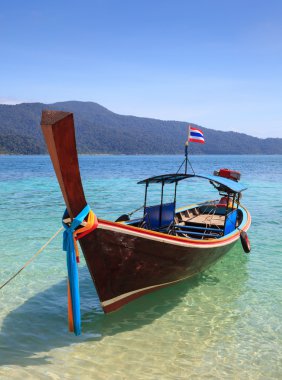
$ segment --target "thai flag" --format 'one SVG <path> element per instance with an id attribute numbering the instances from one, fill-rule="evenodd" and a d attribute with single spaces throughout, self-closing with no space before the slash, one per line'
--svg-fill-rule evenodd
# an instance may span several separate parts
<path id="1" fill-rule="evenodd" d="M 203 135 L 203 133 L 200 129 L 192 127 L 189 127 L 189 131 L 188 140 L 190 142 L 194 142 L 204 144 L 205 142 Z"/>

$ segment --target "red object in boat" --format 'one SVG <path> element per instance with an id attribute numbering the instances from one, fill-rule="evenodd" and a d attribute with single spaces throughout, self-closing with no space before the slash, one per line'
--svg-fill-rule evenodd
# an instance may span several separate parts
<path id="1" fill-rule="evenodd" d="M 222 207 L 226 208 L 227 206 L 227 197 L 222 197 L 216 206 L 217 207 Z"/>
<path id="2" fill-rule="evenodd" d="M 241 177 L 241 176 L 240 172 L 233 170 L 232 170 L 225 168 L 221 168 L 217 173 L 218 176 L 230 179 L 237 181 L 239 181 Z"/>

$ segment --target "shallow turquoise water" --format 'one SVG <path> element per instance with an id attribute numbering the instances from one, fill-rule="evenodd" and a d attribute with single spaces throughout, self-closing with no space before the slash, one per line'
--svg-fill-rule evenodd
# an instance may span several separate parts
<path id="1" fill-rule="evenodd" d="M 196 171 L 212 173 L 214 168 L 231 167 L 242 172 L 243 180 L 249 187 L 242 201 L 250 210 L 253 220 L 249 235 L 252 245 L 252 253 L 248 256 L 243 253 L 239 244 L 221 261 L 208 271 L 193 279 L 144 297 L 110 315 L 104 316 L 84 262 L 80 263 L 80 280 L 82 305 L 83 335 L 78 338 L 67 332 L 66 272 L 64 254 L 61 248 L 61 237 L 57 238 L 38 258 L 12 282 L 0 292 L 1 301 L 0 318 L 0 378 L 80 379 L 84 378 L 107 379 L 282 379 L 282 265 L 281 230 L 282 216 L 281 190 L 282 180 L 282 156 L 196 156 L 191 158 Z M 0 220 L 1 234 L 0 257 L 0 284 L 22 265 L 60 226 L 60 219 L 64 209 L 64 203 L 48 157 L 0 156 Z M 122 213 L 133 210 L 142 204 L 144 187 L 136 184 L 139 179 L 164 172 L 174 172 L 183 157 L 175 156 L 81 156 L 80 161 L 83 181 L 88 201 L 98 216 L 113 220 Z M 203 179 L 179 185 L 179 206 L 201 200 L 216 198 L 216 193 Z M 156 186 L 149 195 L 152 203 L 157 196 Z"/>

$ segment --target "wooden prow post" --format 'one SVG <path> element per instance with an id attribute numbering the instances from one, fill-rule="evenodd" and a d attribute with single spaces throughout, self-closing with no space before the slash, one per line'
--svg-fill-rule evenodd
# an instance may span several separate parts
<path id="1" fill-rule="evenodd" d="M 75 137 L 73 114 L 71 113 L 59 111 L 44 110 L 42 113 L 41 125 L 43 133 L 52 162 L 70 217 L 74 217 L 79 214 L 82 209 L 87 205 L 82 185 L 79 168 L 78 160 Z"/>
<path id="2" fill-rule="evenodd" d="M 87 204 L 85 198 L 80 175 L 76 146 L 73 114 L 59 111 L 51 111 L 47 110 L 42 112 L 41 126 L 48 149 L 54 168 L 67 208 L 70 217 L 75 217 L 82 211 Z M 95 230 L 79 240 L 88 268 L 94 282 L 97 286 L 97 291 L 101 300 L 101 293 L 108 299 L 110 298 L 112 293 L 111 288 L 110 274 L 101 250 L 98 249 L 99 243 L 97 240 Z"/>

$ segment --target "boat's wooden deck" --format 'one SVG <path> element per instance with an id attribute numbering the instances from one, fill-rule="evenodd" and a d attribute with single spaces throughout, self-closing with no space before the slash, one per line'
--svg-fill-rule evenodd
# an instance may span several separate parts
<path id="1" fill-rule="evenodd" d="M 210 226 L 213 225 L 220 227 L 224 227 L 225 217 L 224 215 L 220 215 L 213 213 L 203 214 L 199 213 L 199 210 L 195 209 L 191 210 L 185 210 L 187 211 L 177 213 L 176 216 L 175 222 L 179 224 L 188 224 L 190 223 Z"/>
<path id="2" fill-rule="evenodd" d="M 224 215 L 216 215 L 204 214 L 200 214 L 189 219 L 188 221 L 194 223 L 200 224 L 215 225 L 223 227 L 225 218 Z"/>

